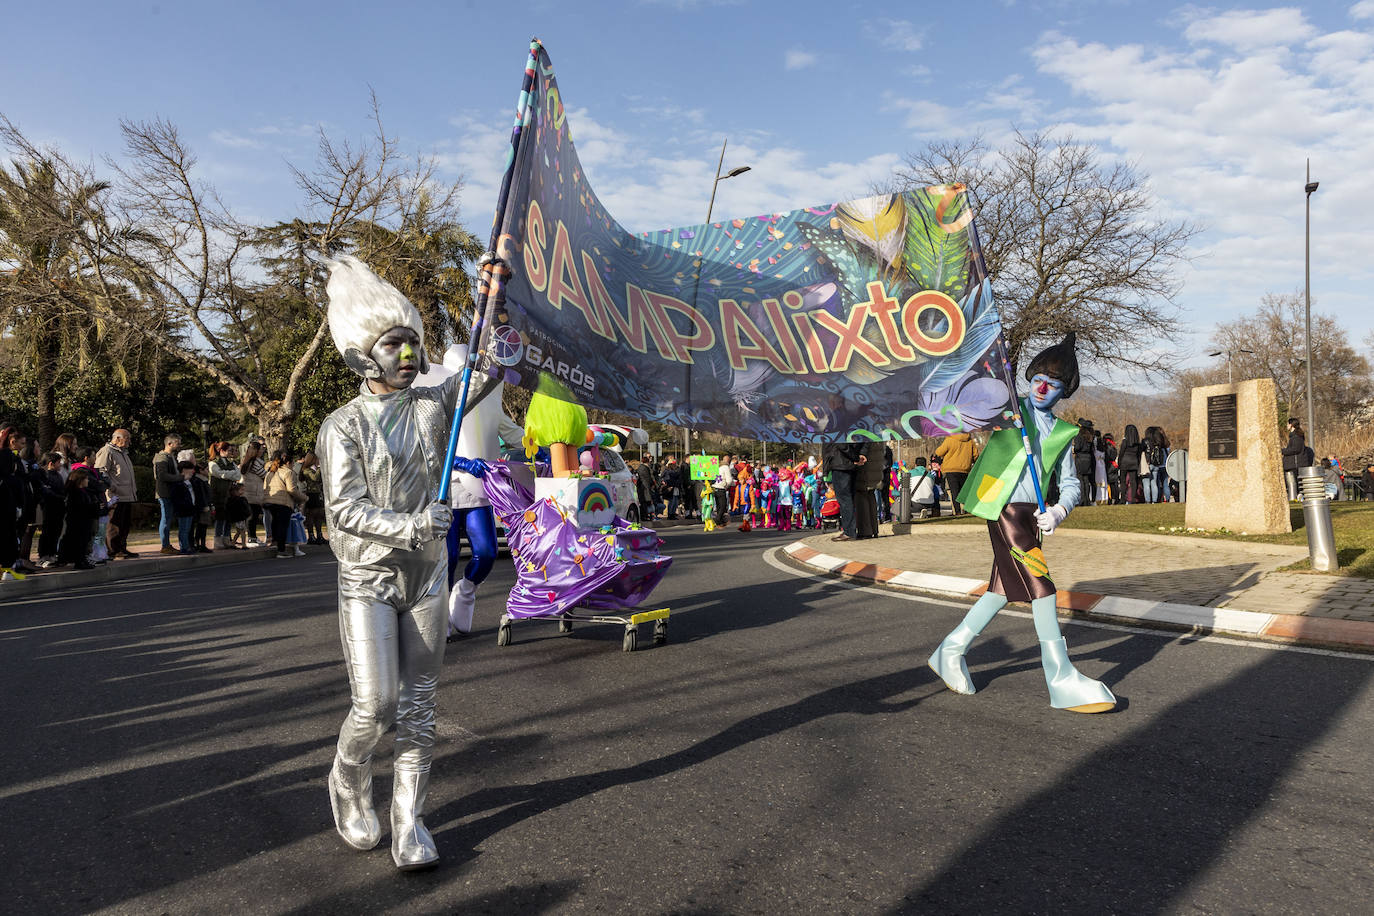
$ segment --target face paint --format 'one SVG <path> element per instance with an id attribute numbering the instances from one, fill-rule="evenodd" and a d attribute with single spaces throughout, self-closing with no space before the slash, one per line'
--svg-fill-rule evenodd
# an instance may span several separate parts
<path id="1" fill-rule="evenodd" d="M 1038 410 L 1049 412 L 1062 397 L 1065 389 L 1063 382 L 1043 374 L 1036 374 L 1030 381 L 1030 400 L 1033 407 Z"/>
<path id="2" fill-rule="evenodd" d="M 404 327 L 396 327 L 382 335 L 369 353 L 370 358 L 376 363 L 381 372 L 380 382 L 392 389 L 400 390 L 411 386 L 419 372 L 420 360 L 417 354 L 420 342 L 414 331 Z"/>

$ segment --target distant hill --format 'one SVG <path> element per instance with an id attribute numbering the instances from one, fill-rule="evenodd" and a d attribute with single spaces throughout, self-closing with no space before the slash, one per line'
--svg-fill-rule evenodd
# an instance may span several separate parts
<path id="1" fill-rule="evenodd" d="M 1127 424 L 1134 424 L 1142 435 L 1148 426 L 1157 425 L 1164 428 L 1172 444 L 1186 443 L 1189 422 L 1188 405 L 1167 390 L 1157 395 L 1138 394 L 1100 386 L 1083 385 L 1070 399 L 1062 402 L 1055 414 L 1075 424 L 1081 418 L 1091 420 L 1096 429 L 1109 433 L 1119 442 Z"/>

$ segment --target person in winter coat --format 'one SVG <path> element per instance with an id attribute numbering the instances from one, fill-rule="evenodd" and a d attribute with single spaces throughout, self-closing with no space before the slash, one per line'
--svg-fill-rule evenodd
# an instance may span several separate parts
<path id="1" fill-rule="evenodd" d="M 134 477 L 132 460 L 127 451 L 131 444 L 132 436 L 128 429 L 118 428 L 111 435 L 111 440 L 96 453 L 94 465 L 108 483 L 107 501 L 112 503 L 107 530 L 107 536 L 110 557 L 134 558 L 138 555 L 128 549 L 127 539 L 131 526 L 133 505 L 137 500 L 137 491 Z"/>
<path id="2" fill-rule="evenodd" d="M 214 549 L 226 549 L 230 547 L 231 528 L 225 511 L 230 492 L 234 484 L 242 482 L 243 474 L 238 465 L 236 445 L 222 441 L 211 444 L 209 451 L 208 470 L 212 504 L 215 521 Z"/>
<path id="3" fill-rule="evenodd" d="M 1133 424 L 1127 424 L 1118 453 L 1118 463 L 1126 504 L 1133 504 L 1141 501 L 1140 485 L 1141 459 L 1143 447 L 1137 427 Z"/>
<path id="4" fill-rule="evenodd" d="M 1149 426 L 1142 440 L 1141 473 L 1142 481 L 1149 480 L 1145 484 L 1145 498 L 1147 502 L 1157 502 L 1162 503 L 1170 501 L 1171 488 L 1165 465 L 1170 449 L 1170 443 L 1161 426 Z"/>
<path id="5" fill-rule="evenodd" d="M 1290 418 L 1287 422 L 1289 435 L 1288 442 L 1281 450 L 1282 464 L 1290 501 L 1299 499 L 1298 491 L 1297 472 L 1299 468 L 1308 466 L 1307 449 L 1304 433 L 1297 418 Z"/>
<path id="6" fill-rule="evenodd" d="M 62 456 L 55 452 L 48 452 L 40 460 L 40 472 L 38 493 L 42 514 L 42 527 L 38 544 L 38 560 L 41 568 L 50 568 L 58 562 L 59 539 L 64 525 L 66 498 L 65 483 L 61 475 Z"/>
<path id="7" fill-rule="evenodd" d="M 8 427 L 0 431 L 0 568 L 6 576 L 19 560 L 19 521 L 22 515 L 24 500 L 23 492 L 27 484 L 23 466 L 18 455 L 11 446 L 11 438 L 18 434 Z"/>
<path id="8" fill-rule="evenodd" d="M 822 460 L 823 474 L 828 475 L 840 512 L 841 533 L 831 539 L 838 541 L 857 539 L 856 518 L 855 514 L 856 480 L 858 471 L 867 460 L 863 453 L 863 443 L 847 443 L 828 443 L 824 448 Z"/>
<path id="9" fill-rule="evenodd" d="M 1073 466 L 1075 474 L 1079 482 L 1083 504 L 1091 504 L 1095 485 L 1095 431 L 1090 420 L 1079 418 L 1078 424 L 1080 431 L 1072 442 Z"/>
<path id="10" fill-rule="evenodd" d="M 637 464 L 634 471 L 636 480 L 637 498 L 640 508 L 640 520 L 645 523 L 654 518 L 654 508 L 657 501 L 657 485 L 651 460 L 641 459 Z"/>
<path id="11" fill-rule="evenodd" d="M 666 495 L 667 499 L 666 517 L 673 520 L 676 516 L 678 507 L 682 500 L 684 475 L 673 458 L 669 458 L 666 463 L 660 479 L 660 493 Z"/>
<path id="12" fill-rule="evenodd" d="M 304 506 L 307 498 L 294 473 L 290 455 L 284 451 L 277 451 L 266 468 L 264 507 L 268 512 L 272 544 L 277 548 L 276 558 L 288 558 L 292 556 L 304 556 L 305 552 L 298 544 L 293 552 L 288 545 L 288 532 L 291 516 L 297 509 Z"/>
<path id="13" fill-rule="evenodd" d="M 73 564 L 74 568 L 83 570 L 95 568 L 87 559 L 98 513 L 95 496 L 89 490 L 91 475 L 85 468 L 74 468 L 69 473 L 64 487 L 65 493 L 64 526 L 58 549 L 58 565 Z"/>
<path id="14" fill-rule="evenodd" d="M 912 504 L 919 518 L 939 517 L 940 507 L 937 500 L 935 476 L 928 468 L 925 456 L 915 456 L 910 476 L 912 491 Z"/>
<path id="15" fill-rule="evenodd" d="M 862 455 L 865 459 L 858 471 L 855 481 L 855 499 L 854 508 L 855 514 L 856 538 L 875 538 L 879 535 L 877 496 L 886 473 L 884 466 L 884 456 L 885 444 L 879 440 L 863 443 Z"/>
<path id="16" fill-rule="evenodd" d="M 322 476 L 320 471 L 318 458 L 313 451 L 308 451 L 297 464 L 297 475 L 307 498 L 304 512 L 307 535 L 307 544 L 322 545 L 327 543 L 324 532 L 325 513 L 324 509 Z"/>
<path id="17" fill-rule="evenodd" d="M 968 432 L 947 435 L 937 448 L 934 457 L 940 461 L 942 470 L 952 497 L 953 515 L 958 516 L 964 513 L 962 506 L 956 499 L 977 456 L 976 445 Z"/>
<path id="18" fill-rule="evenodd" d="M 248 547 L 257 547 L 261 545 L 257 535 L 257 526 L 261 520 L 266 528 L 264 509 L 266 468 L 265 447 L 262 439 L 252 438 L 246 443 L 239 465 L 245 490 L 245 496 L 250 506 L 252 513 L 248 522 Z"/>
<path id="19" fill-rule="evenodd" d="M 195 552 L 193 536 L 195 523 L 198 512 L 193 481 L 196 471 L 196 465 L 194 460 L 187 459 L 178 461 L 178 471 L 182 479 L 180 484 L 169 488 L 170 496 L 177 525 L 179 550 L 179 554 L 188 555 Z"/>
<path id="20" fill-rule="evenodd" d="M 176 454 L 180 447 L 181 439 L 177 434 L 169 434 L 164 437 L 164 448 L 154 458 L 153 465 L 155 492 L 161 511 L 159 534 L 161 542 L 161 554 L 174 554 L 178 552 L 171 544 L 171 533 L 178 525 L 172 501 L 173 488 L 183 483 L 184 479 L 179 470 Z"/>

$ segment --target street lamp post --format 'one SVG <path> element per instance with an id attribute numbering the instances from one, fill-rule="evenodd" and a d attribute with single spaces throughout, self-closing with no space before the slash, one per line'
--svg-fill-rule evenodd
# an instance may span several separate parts
<path id="1" fill-rule="evenodd" d="M 1308 443 L 1315 455 L 1315 428 L 1313 398 L 1311 321 L 1310 294 L 1310 199 L 1320 183 L 1310 180 L 1310 159 L 1308 159 L 1305 189 L 1306 198 L 1305 213 L 1305 301 L 1306 377 L 1308 425 Z"/>
<path id="2" fill-rule="evenodd" d="M 721 181 L 735 177 L 752 169 L 749 165 L 738 166 L 722 175 L 721 170 L 728 141 L 728 137 L 722 142 L 722 148 L 715 174 L 707 212 L 705 233 L 709 231 L 717 188 Z M 700 276 L 704 263 L 705 257 L 704 240 L 701 255 L 697 260 L 692 306 L 696 311 L 701 280 Z M 691 402 L 691 370 L 688 366 L 685 387 L 687 401 Z M 686 426 L 684 428 L 684 445 L 688 443 Z"/>
<path id="3" fill-rule="evenodd" d="M 1235 348 L 1237 349 L 1212 351 L 1207 355 L 1214 357 L 1226 355 L 1228 366 L 1228 384 L 1233 383 L 1233 356 L 1237 353 L 1243 353 L 1250 354 L 1254 351 L 1244 348 Z"/>

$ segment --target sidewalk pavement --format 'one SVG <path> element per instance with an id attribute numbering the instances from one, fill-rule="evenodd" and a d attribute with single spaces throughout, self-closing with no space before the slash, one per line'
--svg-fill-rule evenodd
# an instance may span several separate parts
<path id="1" fill-rule="evenodd" d="M 20 579 L 0 581 L 0 601 L 30 597 L 103 582 L 175 572 L 201 566 L 275 559 L 275 551 L 268 546 L 240 550 L 224 549 L 189 555 L 161 555 L 158 532 L 141 530 L 130 536 L 127 546 L 140 556 L 135 558 L 112 560 L 91 570 L 74 570 L 70 566 L 36 570 Z M 658 520 L 650 524 L 656 529 L 700 525 L 699 520 Z M 308 545 L 303 548 L 308 554 L 330 551 L 328 545 Z"/>
<path id="2" fill-rule="evenodd" d="M 76 570 L 68 566 L 36 571 L 25 575 L 22 580 L 7 580 L 0 583 L 0 601 L 25 598 L 114 580 L 176 572 L 196 567 L 261 560 L 273 560 L 275 551 L 269 547 L 215 551 L 188 555 L 161 555 L 158 533 L 140 531 L 129 537 L 128 547 L 140 556 L 135 558 L 112 560 L 91 570 Z M 330 550 L 327 546 L 305 546 L 307 553 Z"/>
<path id="3" fill-rule="evenodd" d="M 1044 551 L 1059 592 L 1058 607 L 1073 616 L 1200 632 L 1213 632 L 1301 644 L 1374 651 L 1374 580 L 1276 570 L 1308 557 L 1307 548 L 1209 539 L 1074 529 L 1058 531 L 1045 539 Z M 808 536 L 783 548 L 791 560 L 814 572 L 900 589 L 970 597 L 985 592 L 993 558 L 985 525 L 924 522 L 881 526 L 880 538 L 835 542 L 831 533 Z"/>

